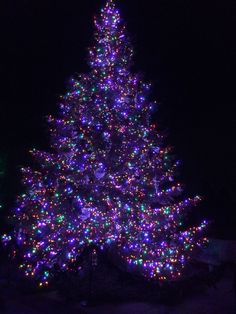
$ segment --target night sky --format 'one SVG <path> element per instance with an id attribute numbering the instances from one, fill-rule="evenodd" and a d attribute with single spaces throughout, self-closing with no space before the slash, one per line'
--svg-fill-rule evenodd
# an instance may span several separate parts
<path id="1" fill-rule="evenodd" d="M 179 0 L 148 0 L 144 1 L 130 0 L 117 0 L 132 39 L 135 50 L 133 71 L 143 73 L 146 80 L 153 83 L 152 99 L 156 99 L 160 105 L 159 111 L 155 113 L 154 119 L 163 130 L 168 130 L 168 142 L 175 147 L 174 151 L 178 159 L 182 160 L 181 179 L 186 185 L 186 191 L 189 195 L 200 194 L 205 198 L 196 215 L 213 220 L 210 232 L 213 236 L 224 238 L 236 238 L 234 211 L 236 207 L 236 179 L 235 116 L 233 112 L 236 101 L 235 81 L 236 71 L 236 1 L 220 0 L 211 1 Z M 8 156 L 6 174 L 2 188 L 2 197 L 6 203 L 4 211 L 5 215 L 13 205 L 16 194 L 22 190 L 20 183 L 20 166 L 33 165 L 28 150 L 33 148 L 49 150 L 49 137 L 45 115 L 56 113 L 59 96 L 65 93 L 69 79 L 74 73 L 88 72 L 87 60 L 87 49 L 93 42 L 93 17 L 103 4 L 104 0 L 73 0 L 61 1 L 43 0 L 39 1 L 25 0 L 13 0 L 0 3 L 1 48 L 0 69 L 1 74 L 0 115 L 1 140 L 0 154 Z"/>

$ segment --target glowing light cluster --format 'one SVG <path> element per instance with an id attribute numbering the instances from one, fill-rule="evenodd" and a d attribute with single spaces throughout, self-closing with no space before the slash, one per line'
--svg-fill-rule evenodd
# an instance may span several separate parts
<path id="1" fill-rule="evenodd" d="M 150 123 L 150 118 L 154 104 L 148 100 L 150 85 L 143 82 L 139 75 L 134 75 L 129 71 L 133 52 L 118 10 L 113 1 L 109 0 L 99 17 L 95 19 L 96 32 L 95 37 L 95 45 L 89 50 L 90 73 L 72 79 L 70 89 L 66 95 L 61 98 L 60 113 L 57 118 L 49 116 L 52 149 L 50 153 L 34 150 L 30 151 L 40 165 L 39 170 L 35 171 L 29 168 L 22 169 L 26 193 L 20 196 L 14 216 L 17 221 L 14 237 L 24 260 L 20 266 L 27 276 L 39 278 L 41 286 L 49 282 L 51 269 L 57 264 L 62 270 L 68 269 L 85 248 L 93 244 L 100 248 L 112 247 L 131 270 L 138 270 L 147 277 L 161 280 L 177 278 L 181 273 L 187 259 L 191 256 L 191 252 L 204 241 L 201 237 L 201 231 L 206 227 L 206 221 L 197 227 L 185 230 L 182 225 L 186 209 L 199 203 L 200 197 L 180 199 L 183 188 L 174 178 L 178 162 L 174 162 L 170 156 L 171 148 L 163 146 L 163 137 L 157 130 L 156 126 Z M 8 236 L 4 235 L 3 240 L 8 242 Z"/>

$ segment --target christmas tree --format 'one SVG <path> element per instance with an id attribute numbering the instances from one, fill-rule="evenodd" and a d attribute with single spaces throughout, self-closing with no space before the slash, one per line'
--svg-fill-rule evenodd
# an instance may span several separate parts
<path id="1" fill-rule="evenodd" d="M 39 166 L 37 170 L 23 168 L 23 182 L 27 191 L 18 198 L 18 205 L 13 215 L 16 220 L 14 236 L 22 262 L 20 266 L 26 274 L 40 279 L 40 285 L 48 284 L 48 278 L 54 265 L 58 265 L 61 270 L 66 270 L 87 247 L 94 246 L 102 250 L 111 248 L 127 266 L 129 271 L 137 271 L 146 277 L 163 280 L 179 278 L 186 261 L 192 256 L 191 252 L 203 243 L 202 230 L 206 225 L 206 221 L 196 227 L 184 228 L 183 220 L 189 207 L 198 204 L 200 197 L 181 199 L 182 187 L 176 180 L 175 175 L 178 162 L 174 162 L 170 156 L 171 149 L 163 144 L 164 137 L 150 121 L 154 104 L 148 100 L 150 85 L 142 81 L 141 77 L 130 72 L 130 68 L 133 52 L 125 27 L 113 0 L 108 0 L 95 22 L 96 29 L 94 46 L 89 51 L 90 72 L 71 79 L 69 92 L 60 99 L 60 112 L 57 118 L 49 117 L 51 137 L 51 152 L 31 151 Z"/>

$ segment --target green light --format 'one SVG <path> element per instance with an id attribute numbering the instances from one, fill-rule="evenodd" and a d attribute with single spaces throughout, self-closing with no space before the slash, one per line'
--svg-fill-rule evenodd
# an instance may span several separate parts
<path id="1" fill-rule="evenodd" d="M 63 222 L 65 218 L 65 217 L 66 216 L 62 215 L 58 217 L 57 220 L 59 223 Z"/>
<path id="2" fill-rule="evenodd" d="M 170 208 L 169 207 L 165 208 L 164 213 L 164 214 L 169 215 L 170 213 Z"/>

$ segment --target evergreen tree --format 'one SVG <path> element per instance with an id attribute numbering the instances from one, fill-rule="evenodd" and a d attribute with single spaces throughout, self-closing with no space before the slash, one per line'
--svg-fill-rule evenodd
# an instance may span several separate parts
<path id="1" fill-rule="evenodd" d="M 60 112 L 57 118 L 49 117 L 51 137 L 51 152 L 31 151 L 39 164 L 38 171 L 27 168 L 22 169 L 26 193 L 18 198 L 18 205 L 14 215 L 16 222 L 14 237 L 17 243 L 18 253 L 24 259 L 21 265 L 27 276 L 35 276 L 40 279 L 40 285 L 48 284 L 49 271 L 56 264 L 65 271 L 87 247 L 94 246 L 103 250 L 110 248 L 119 255 L 130 271 L 138 271 L 146 277 L 161 280 L 178 278 L 191 252 L 203 242 L 201 232 L 206 222 L 197 227 L 183 228 L 183 221 L 187 209 L 199 202 L 200 197 L 181 199 L 182 187 L 176 180 L 175 175 L 178 162 L 173 162 L 170 153 L 171 149 L 163 144 L 164 138 L 150 122 L 150 118 L 154 104 L 148 100 L 150 85 L 144 82 L 140 76 L 130 72 L 130 68 L 133 52 L 125 27 L 113 0 L 108 0 L 99 17 L 95 19 L 96 30 L 94 47 L 89 50 L 89 60 L 91 71 L 71 80 L 69 92 L 60 100 Z"/>

